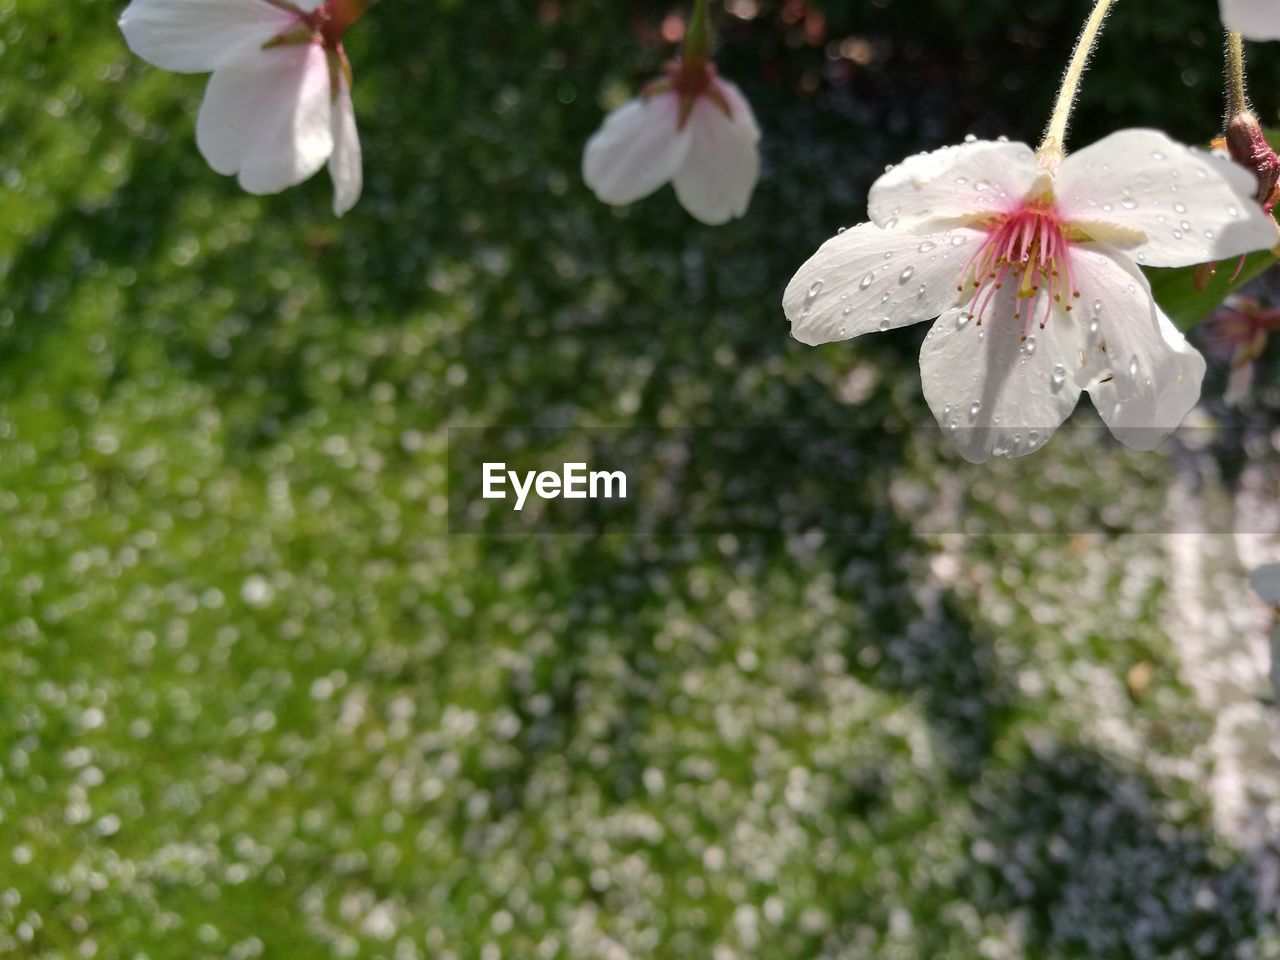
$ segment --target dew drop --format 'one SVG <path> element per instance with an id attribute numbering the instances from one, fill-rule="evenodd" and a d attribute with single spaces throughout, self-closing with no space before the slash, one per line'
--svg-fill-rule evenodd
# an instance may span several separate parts
<path id="1" fill-rule="evenodd" d="M 874 273 L 869 273 L 863 277 L 859 285 L 860 289 L 863 290 L 867 289 L 872 283 L 874 279 Z"/>
<path id="2" fill-rule="evenodd" d="M 933 241 L 926 240 L 919 245 L 918 250 L 921 253 L 926 253 L 934 249 L 936 245 Z"/>
<path id="3" fill-rule="evenodd" d="M 969 407 L 969 414 L 970 418 L 976 418 L 980 412 L 982 407 L 981 401 L 974 400 Z"/>
<path id="4" fill-rule="evenodd" d="M 1173 209 L 1179 214 L 1184 214 L 1187 212 L 1187 208 L 1184 203 L 1179 202 L 1173 203 Z"/>
<path id="5" fill-rule="evenodd" d="M 914 267 L 908 265 L 902 272 L 899 277 L 899 282 L 903 284 L 909 281 L 914 273 Z"/>
<path id="6" fill-rule="evenodd" d="M 891 321 L 889 317 L 885 316 L 879 321 L 878 328 L 879 332 L 885 332 L 889 330 L 891 325 Z"/>

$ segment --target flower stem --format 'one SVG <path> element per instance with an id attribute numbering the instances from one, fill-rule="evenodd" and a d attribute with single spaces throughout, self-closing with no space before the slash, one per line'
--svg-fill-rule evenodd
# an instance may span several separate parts
<path id="1" fill-rule="evenodd" d="M 711 58 L 714 46 L 714 33 L 712 27 L 708 0 L 696 0 L 695 7 L 686 33 L 683 51 L 683 58 L 688 63 L 704 63 Z"/>
<path id="2" fill-rule="evenodd" d="M 1245 77 L 1245 65 L 1242 36 L 1238 32 L 1226 31 L 1227 108 L 1228 120 L 1248 111 Z"/>
<path id="3" fill-rule="evenodd" d="M 1114 0 L 1095 0 L 1094 7 L 1081 32 L 1062 82 L 1052 115 L 1041 144 L 1037 152 L 1037 158 L 1041 167 L 1050 171 L 1058 165 L 1066 155 L 1064 145 L 1067 128 L 1075 101 L 1080 81 L 1087 67 L 1090 56 L 1100 34 L 1104 21 Z"/>

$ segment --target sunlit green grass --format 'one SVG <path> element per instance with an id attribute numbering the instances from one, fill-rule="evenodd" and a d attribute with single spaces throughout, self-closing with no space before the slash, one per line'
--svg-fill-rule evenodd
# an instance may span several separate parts
<path id="1" fill-rule="evenodd" d="M 748 219 L 715 232 L 688 221 L 668 191 L 624 213 L 599 207 L 578 181 L 579 147 L 602 117 L 597 89 L 632 89 L 665 55 L 632 39 L 631 25 L 662 11 L 611 3 L 564 4 L 559 17 L 530 15 L 526 3 L 383 5 L 358 27 L 351 48 L 367 169 L 367 194 L 348 219 L 333 221 L 324 176 L 278 198 L 250 198 L 203 165 L 192 138 L 204 78 L 165 75 L 130 57 L 113 25 L 121 3 L 0 0 L 0 714 L 0 956 L 136 958 L 369 957 L 407 958 L 1280 956 L 1275 930 L 1252 885 L 1254 863 L 1213 836 L 1203 781 L 1207 721 L 1182 683 L 1167 632 L 1167 564 L 1159 538 L 1037 535 L 956 541 L 909 535 L 916 504 L 942 502 L 966 473 L 934 432 L 903 432 L 891 458 L 802 450 L 813 484 L 778 510 L 781 535 L 494 539 L 447 536 L 446 428 L 518 423 L 697 426 L 787 423 L 825 429 L 925 423 L 911 330 L 877 343 L 812 351 L 790 341 L 777 303 L 790 272 L 837 224 L 858 220 L 867 181 L 924 137 L 889 92 L 804 94 L 827 62 L 765 17 L 729 38 L 726 57 L 769 129 L 765 178 Z M 1084 433 L 982 475 L 967 521 L 995 532 L 1031 498 L 1043 499 L 1050 530 L 1076 522 L 1074 490 L 1091 484 L 1123 514 L 1161 506 L 1174 468 L 1169 455 L 1120 456 Z M 855 539 L 830 533 L 844 520 L 877 514 L 880 532 Z M 784 485 L 796 465 L 760 462 L 751 469 Z M 1153 665 L 1150 686 L 1125 685 L 1139 663 Z M 856 404 L 843 384 L 854 369 L 867 387 Z M 833 5 L 855 31 L 863 13 Z"/>

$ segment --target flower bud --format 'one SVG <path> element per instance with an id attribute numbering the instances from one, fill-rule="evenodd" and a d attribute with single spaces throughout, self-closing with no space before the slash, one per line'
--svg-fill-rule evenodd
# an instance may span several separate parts
<path id="1" fill-rule="evenodd" d="M 1225 132 L 1225 141 L 1228 152 L 1234 161 L 1252 171 L 1257 178 L 1258 188 L 1255 198 L 1267 212 L 1271 212 L 1277 200 L 1277 186 L 1280 182 L 1280 158 L 1268 142 L 1256 116 L 1245 110 L 1233 116 L 1228 123 Z"/>

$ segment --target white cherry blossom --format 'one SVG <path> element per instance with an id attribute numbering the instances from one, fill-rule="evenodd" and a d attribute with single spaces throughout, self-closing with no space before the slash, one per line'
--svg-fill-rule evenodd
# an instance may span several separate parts
<path id="1" fill-rule="evenodd" d="M 1043 163 L 1024 143 L 975 141 L 910 158 L 881 177 L 869 193 L 869 221 L 829 240 L 798 272 L 784 293 L 784 308 L 796 339 L 818 345 L 937 318 L 923 344 L 920 360 L 924 394 L 935 416 L 966 459 L 980 463 L 993 455 L 1020 456 L 1042 447 L 1087 391 L 1113 434 L 1131 448 L 1151 449 L 1181 422 L 1198 400 L 1205 362 L 1157 306 L 1139 266 L 1183 266 L 1227 258 L 1276 244 L 1276 226 L 1254 200 L 1254 175 L 1226 159 L 1183 146 L 1154 130 L 1126 130 L 1056 162 Z"/>
<path id="2" fill-rule="evenodd" d="M 1227 28 L 1252 40 L 1271 40 L 1280 39 L 1280 4 L 1273 0 L 1220 0 L 1221 13 L 1222 19 Z"/>
<path id="3" fill-rule="evenodd" d="M 588 141 L 583 162 L 583 179 L 603 202 L 623 206 L 648 196 L 667 183 L 673 183 L 679 201 L 692 216 L 709 225 L 719 225 L 746 214 L 759 174 L 759 129 L 751 107 L 736 85 L 719 77 L 710 62 L 682 62 L 670 64 L 667 77 L 609 115 L 601 129 Z"/>
<path id="4" fill-rule="evenodd" d="M 340 216 L 354 206 L 362 190 L 362 159 L 351 96 L 351 73 L 341 41 L 344 30 L 365 11 L 367 0 L 133 0 L 122 16 L 119 24 L 132 51 L 155 66 L 179 73 L 212 73 L 197 121 L 197 145 L 210 166 L 221 175 L 236 175 L 241 186 L 252 194 L 272 194 L 298 184 L 328 165 L 334 188 L 334 213 Z"/>

